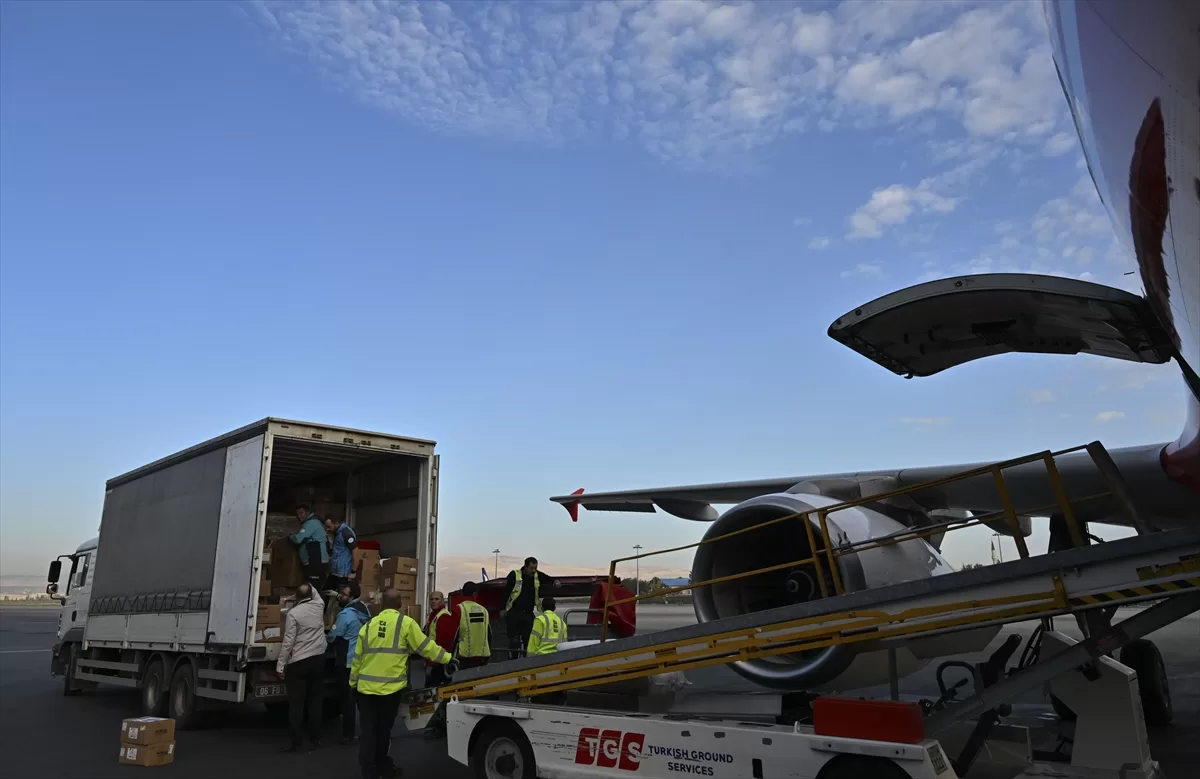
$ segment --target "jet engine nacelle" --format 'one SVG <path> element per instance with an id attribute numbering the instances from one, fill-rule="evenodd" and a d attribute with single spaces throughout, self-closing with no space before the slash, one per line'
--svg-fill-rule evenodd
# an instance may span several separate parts
<path id="1" fill-rule="evenodd" d="M 859 689 L 888 681 L 887 651 L 863 645 L 832 646 L 794 654 L 734 663 L 730 666 L 740 675 L 763 686 L 781 690 L 829 691 Z M 698 621 L 705 622 L 823 598 L 816 569 L 809 563 L 693 589 L 693 602 Z M 802 518 L 798 517 L 700 546 L 693 562 L 692 581 L 698 582 L 780 565 L 812 556 Z M 954 569 L 926 541 L 915 539 L 840 556 L 839 571 L 845 592 L 876 588 L 951 573 Z M 842 501 L 824 495 L 789 492 L 756 497 L 732 507 L 711 525 L 705 536 L 706 540 L 807 511 L 834 505 Z M 897 651 L 898 670 L 901 677 L 913 672 L 935 657 L 983 650 L 999 630 L 993 627 L 905 642 Z M 905 529 L 901 523 L 867 507 L 842 509 L 827 516 L 827 526 L 835 547 L 881 538 Z M 818 550 L 823 551 L 819 522 L 814 512 L 810 520 Z M 828 593 L 835 592 L 825 558 L 821 560 Z"/>

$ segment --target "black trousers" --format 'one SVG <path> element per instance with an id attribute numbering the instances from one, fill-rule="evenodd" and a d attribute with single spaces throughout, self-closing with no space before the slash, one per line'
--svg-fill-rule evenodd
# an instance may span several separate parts
<path id="1" fill-rule="evenodd" d="M 395 763 L 389 756 L 392 729 L 396 720 L 401 702 L 402 690 L 388 695 L 374 695 L 359 693 L 358 699 L 362 733 L 359 749 L 359 761 L 363 779 L 375 779 L 392 775 L 395 771 Z"/>
<path id="2" fill-rule="evenodd" d="M 341 664 L 338 669 L 338 683 L 341 689 L 341 709 L 342 737 L 349 739 L 355 737 L 356 727 L 357 691 L 349 685 L 350 673 L 350 668 Z"/>
<path id="3" fill-rule="evenodd" d="M 534 619 L 532 611 L 528 612 L 520 611 L 508 611 L 506 617 L 506 625 L 510 654 L 510 658 L 517 658 L 525 656 Z"/>
<path id="4" fill-rule="evenodd" d="M 321 732 L 322 716 L 323 690 L 325 677 L 325 659 L 323 655 L 317 655 L 288 664 L 285 669 L 285 683 L 288 697 L 290 733 L 292 743 L 297 746 L 302 742 L 307 723 L 307 733 L 310 743 L 315 744 L 319 742 Z"/>

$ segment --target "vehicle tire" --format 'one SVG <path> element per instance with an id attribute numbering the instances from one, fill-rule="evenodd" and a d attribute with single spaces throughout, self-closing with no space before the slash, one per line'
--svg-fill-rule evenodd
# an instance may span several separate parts
<path id="1" fill-rule="evenodd" d="M 169 690 L 168 703 L 168 716 L 175 720 L 176 728 L 180 730 L 187 730 L 195 727 L 197 723 L 197 712 L 196 681 L 193 667 L 191 663 L 183 662 L 177 667 L 172 677 Z"/>
<path id="2" fill-rule="evenodd" d="M 76 671 L 76 661 L 79 648 L 73 644 L 68 644 L 63 647 L 61 651 L 65 656 L 65 670 L 63 685 L 63 695 L 67 697 L 78 696 L 81 691 L 74 683 L 74 675 Z"/>
<path id="3" fill-rule="evenodd" d="M 834 758 L 822 768 L 816 779 L 863 779 L 868 776 L 872 779 L 910 779 L 909 774 L 892 761 L 881 757 L 843 754 Z"/>
<path id="4" fill-rule="evenodd" d="M 1173 718 L 1173 709 L 1165 665 L 1160 651 L 1152 641 L 1145 639 L 1138 639 L 1125 646 L 1120 653 L 1119 661 L 1136 672 L 1145 722 L 1148 726 L 1161 727 L 1169 725 Z"/>
<path id="5" fill-rule="evenodd" d="M 142 716 L 161 717 L 166 714 L 168 699 L 168 687 L 163 660 L 155 658 L 148 664 L 142 678 Z"/>
<path id="6" fill-rule="evenodd" d="M 476 779 L 536 779 L 537 773 L 533 750 L 522 729 L 513 722 L 506 720 L 496 720 L 484 723 L 482 731 L 476 739 L 469 759 Z"/>

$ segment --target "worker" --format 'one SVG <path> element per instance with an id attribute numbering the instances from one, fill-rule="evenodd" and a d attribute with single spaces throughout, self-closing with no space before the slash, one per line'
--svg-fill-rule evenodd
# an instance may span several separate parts
<path id="1" fill-rule="evenodd" d="M 329 561 L 326 530 L 321 518 L 311 511 L 307 504 L 297 505 L 295 512 L 297 519 L 301 524 L 299 531 L 289 537 L 292 543 L 297 546 L 301 564 L 304 569 L 306 581 L 312 585 L 314 590 L 320 590 L 326 582 L 326 571 Z"/>
<path id="2" fill-rule="evenodd" d="M 402 599 L 398 590 L 390 588 L 382 596 L 382 611 L 360 628 L 348 684 L 357 691 L 362 733 L 359 750 L 359 761 L 363 779 L 376 779 L 397 776 L 395 762 L 389 756 L 391 733 L 401 702 L 402 691 L 407 687 L 408 654 L 418 654 L 441 665 L 453 662 L 450 653 L 424 634 L 416 621 L 401 613 Z"/>
<path id="3" fill-rule="evenodd" d="M 303 739 L 307 712 L 307 729 L 310 751 L 319 747 L 324 693 L 326 639 L 323 621 L 324 603 L 310 584 L 304 583 L 297 588 L 297 602 L 286 614 L 284 632 L 275 670 L 285 682 L 289 708 L 290 742 L 282 751 L 297 752 Z"/>
<path id="4" fill-rule="evenodd" d="M 527 655 L 533 656 L 551 653 L 557 651 L 559 644 L 567 640 L 567 625 L 555 612 L 556 603 L 552 597 L 546 597 L 541 600 L 541 614 L 534 619 L 527 648 Z"/>
<path id="5" fill-rule="evenodd" d="M 538 570 L 538 561 L 533 557 L 527 557 L 520 571 L 510 571 L 506 579 L 504 598 L 504 609 L 510 657 L 514 658 L 522 656 L 527 646 L 534 617 L 535 606 L 540 600 L 540 586 L 557 586 L 559 583 Z"/>
<path id="6" fill-rule="evenodd" d="M 440 646 L 454 648 L 459 622 L 457 607 L 451 608 L 440 591 L 434 591 L 430 597 L 430 612 L 423 631 Z M 446 683 L 447 679 L 444 671 L 445 665 L 427 660 L 425 687 L 436 687 Z"/>
<path id="7" fill-rule="evenodd" d="M 327 517 L 324 521 L 325 527 L 332 541 L 330 560 L 330 575 L 329 579 L 330 589 L 340 592 L 343 585 L 353 579 L 353 552 L 357 545 L 357 538 L 352 528 L 343 520 L 335 520 Z"/>
<path id="8" fill-rule="evenodd" d="M 338 689 L 342 691 L 341 713 L 342 723 L 342 734 L 341 741 L 343 745 L 351 743 L 355 738 L 356 700 L 354 691 L 349 684 L 350 670 L 355 652 L 355 646 L 359 630 L 371 617 L 370 608 L 361 601 L 361 589 L 357 583 L 348 582 L 339 589 L 338 600 L 340 608 L 333 627 L 326 635 L 327 643 L 333 645 L 339 684 Z"/>
<path id="9" fill-rule="evenodd" d="M 460 612 L 455 653 L 458 668 L 471 668 L 483 666 L 490 662 L 492 635 L 489 610 L 477 602 L 478 586 L 474 581 L 467 581 L 462 588 L 462 598 L 456 607 Z"/>

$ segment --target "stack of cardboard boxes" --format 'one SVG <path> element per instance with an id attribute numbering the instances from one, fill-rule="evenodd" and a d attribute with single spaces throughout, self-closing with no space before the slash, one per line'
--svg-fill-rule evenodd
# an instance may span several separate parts
<path id="1" fill-rule="evenodd" d="M 424 621 L 424 615 L 421 609 L 421 605 L 416 602 L 416 591 L 418 568 L 418 562 L 415 558 L 393 557 L 384 561 L 381 570 L 381 590 L 393 588 L 400 592 L 403 612 L 420 623 Z"/>
<path id="2" fill-rule="evenodd" d="M 175 723 L 173 719 L 150 717 L 124 719 L 121 726 L 121 740 L 119 756 L 119 763 L 128 765 L 155 766 L 173 763 L 175 752 Z"/>

